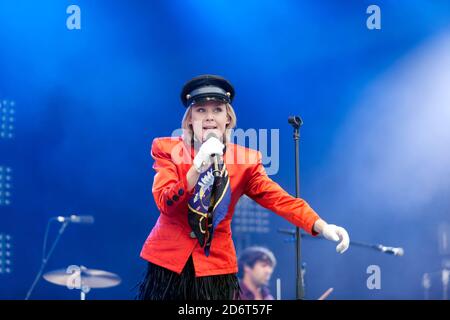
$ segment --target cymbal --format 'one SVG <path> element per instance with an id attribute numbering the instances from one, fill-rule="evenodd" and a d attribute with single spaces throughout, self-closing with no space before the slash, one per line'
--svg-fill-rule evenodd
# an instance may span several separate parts
<path id="1" fill-rule="evenodd" d="M 43 275 L 44 279 L 54 284 L 68 287 L 69 288 L 79 288 L 83 287 L 94 288 L 106 288 L 116 286 L 121 283 L 121 278 L 117 275 L 113 273 L 101 270 L 89 269 L 83 266 L 72 266 L 66 269 L 60 269 L 49 272 Z"/>

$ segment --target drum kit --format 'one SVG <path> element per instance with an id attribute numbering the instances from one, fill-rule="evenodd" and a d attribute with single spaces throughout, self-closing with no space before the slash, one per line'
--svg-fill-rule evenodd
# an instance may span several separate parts
<path id="1" fill-rule="evenodd" d="M 69 289 L 76 289 L 80 290 L 80 300 L 86 300 L 86 295 L 91 289 L 98 288 L 108 288 L 116 286 L 121 283 L 121 278 L 117 275 L 113 273 L 101 270 L 89 269 L 83 266 L 75 266 L 71 265 L 66 269 L 60 269 L 49 272 L 43 275 L 44 279 L 53 284 L 67 287 Z"/>
<path id="2" fill-rule="evenodd" d="M 25 300 L 28 300 L 41 277 L 49 282 L 60 286 L 64 286 L 69 289 L 76 289 L 80 290 L 80 300 L 86 300 L 86 295 L 91 289 L 98 288 L 108 288 L 116 286 L 121 283 L 121 278 L 116 274 L 102 270 L 93 269 L 89 269 L 84 266 L 71 265 L 65 269 L 60 269 L 48 272 L 43 274 L 46 266 L 57 244 L 65 230 L 69 224 L 91 224 L 95 221 L 93 216 L 84 216 L 73 215 L 66 217 L 60 216 L 50 218 L 47 224 L 47 228 L 45 232 L 41 265 L 39 270 L 33 282 L 26 295 Z M 46 250 L 47 246 L 48 235 L 52 222 L 56 222 L 61 223 L 57 236 L 54 240 L 48 251 Z"/>

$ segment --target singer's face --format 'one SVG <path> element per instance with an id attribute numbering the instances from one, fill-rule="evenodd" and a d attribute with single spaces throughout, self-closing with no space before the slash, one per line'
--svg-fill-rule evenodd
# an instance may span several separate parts
<path id="1" fill-rule="evenodd" d="M 194 134 L 197 140 L 204 142 L 206 139 L 209 133 L 214 133 L 219 139 L 219 140 L 223 141 L 223 136 L 225 132 L 227 124 L 229 124 L 230 120 L 228 116 L 226 106 L 224 103 L 216 101 L 206 101 L 201 103 L 192 105 L 192 109 L 191 118 L 189 124 L 191 124 L 193 128 Z"/>

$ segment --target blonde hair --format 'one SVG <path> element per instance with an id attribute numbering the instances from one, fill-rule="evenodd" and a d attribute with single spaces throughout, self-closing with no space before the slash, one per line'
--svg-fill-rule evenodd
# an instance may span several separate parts
<path id="1" fill-rule="evenodd" d="M 183 139 L 186 144 L 190 146 L 194 145 L 194 134 L 192 126 L 189 122 L 191 118 L 192 112 L 192 105 L 187 108 L 182 119 L 181 127 L 183 131 Z M 225 140 L 224 143 L 225 144 L 229 143 L 231 138 L 231 130 L 236 126 L 237 120 L 235 112 L 231 104 L 227 103 L 225 104 L 228 118 L 229 118 L 229 122 L 226 126 L 224 137 Z"/>

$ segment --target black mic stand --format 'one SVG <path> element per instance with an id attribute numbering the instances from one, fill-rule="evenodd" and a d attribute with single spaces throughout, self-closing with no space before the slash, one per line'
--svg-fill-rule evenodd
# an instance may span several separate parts
<path id="1" fill-rule="evenodd" d="M 362 247 L 366 248 L 373 249 L 380 252 L 397 256 L 403 256 L 404 252 L 403 248 L 395 248 L 386 246 L 382 244 L 374 244 L 358 241 L 351 240 L 349 244 L 353 247 L 354 246 Z M 293 242 L 295 239 L 295 231 L 289 229 L 279 228 L 278 232 L 290 235 L 293 237 L 286 242 Z M 322 235 L 312 236 L 308 234 L 301 234 L 301 238 L 307 238 L 317 240 L 321 240 L 325 239 Z M 399 250 L 397 252 L 393 250 Z"/>
<path id="2" fill-rule="evenodd" d="M 52 247 L 47 255 L 45 255 L 45 251 L 50 222 L 54 220 L 54 218 L 51 218 L 48 223 L 44 239 L 43 251 L 43 255 L 41 263 L 41 266 L 31 286 L 26 295 L 25 300 L 28 300 L 31 295 L 31 294 L 39 280 L 46 266 L 48 261 L 56 246 L 67 226 L 70 222 L 69 220 L 64 221 L 61 226 L 58 232 L 58 234 L 56 238 L 53 243 Z"/>
<path id="3" fill-rule="evenodd" d="M 402 254 L 396 254 L 392 251 L 385 249 L 392 247 L 387 247 L 381 244 L 371 244 L 363 242 L 351 240 L 350 243 L 352 246 L 356 246 L 368 248 L 377 250 L 377 251 L 389 254 L 397 255 L 402 256 L 403 254 L 403 248 L 397 248 L 402 250 Z M 282 233 L 292 236 L 291 238 L 285 240 L 285 242 L 292 242 L 297 241 L 297 230 L 281 228 L 279 228 L 277 232 Z M 318 240 L 324 240 L 325 238 L 321 235 L 316 236 L 312 236 L 308 234 L 301 234 L 301 238 L 304 238 Z M 304 282 L 304 275 L 306 272 L 306 263 L 302 263 L 302 285 Z M 329 293 L 324 296 L 328 296 L 330 292 L 326 291 Z M 303 292 L 305 291 L 303 284 Z M 320 297 L 319 300 L 323 300 Z"/>
<path id="4" fill-rule="evenodd" d="M 294 130 L 293 136 L 295 147 L 295 176 L 296 194 L 296 198 L 300 198 L 300 180 L 299 171 L 300 167 L 299 152 L 300 127 L 303 123 L 302 119 L 298 116 L 290 116 L 288 119 L 288 123 L 292 125 Z M 303 276 L 301 260 L 301 235 L 299 227 L 296 227 L 295 235 L 296 243 L 296 299 L 301 301 L 304 297 L 304 293 Z"/>

